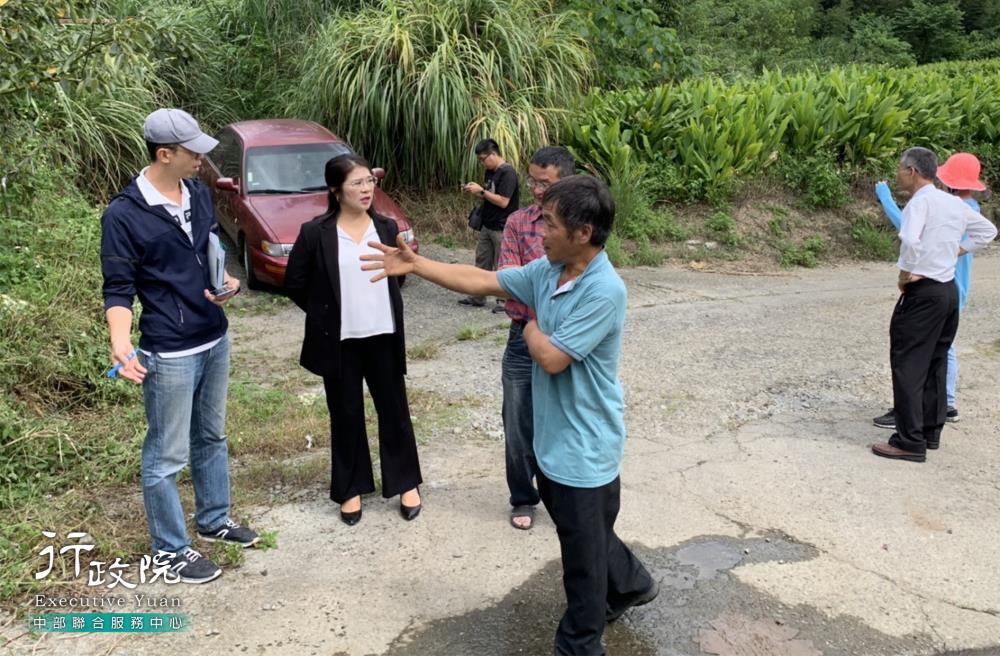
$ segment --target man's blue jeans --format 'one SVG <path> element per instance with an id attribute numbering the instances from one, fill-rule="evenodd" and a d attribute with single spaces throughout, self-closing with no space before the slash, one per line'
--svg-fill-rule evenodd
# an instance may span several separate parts
<path id="1" fill-rule="evenodd" d="M 196 502 L 195 520 L 199 530 L 210 531 L 218 529 L 229 515 L 228 445 L 224 428 L 229 366 L 229 335 L 209 350 L 178 358 L 166 358 L 140 353 L 141 362 L 147 370 L 143 391 L 148 430 L 143 446 L 141 476 L 145 509 L 154 552 L 161 550 L 178 553 L 191 544 L 185 525 L 185 517 L 176 483 L 176 474 L 187 464 L 190 452 L 191 472 Z"/>
<path id="2" fill-rule="evenodd" d="M 503 403 L 502 414 L 506 444 L 506 473 L 512 506 L 537 505 L 541 499 L 533 481 L 537 468 L 533 447 L 532 360 L 523 336 L 523 325 L 512 321 L 506 348 L 502 360 L 502 373 Z"/>

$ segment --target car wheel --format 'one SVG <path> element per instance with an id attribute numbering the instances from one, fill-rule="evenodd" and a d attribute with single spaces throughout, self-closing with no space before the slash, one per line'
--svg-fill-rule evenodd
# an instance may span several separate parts
<path id="1" fill-rule="evenodd" d="M 258 290 L 262 289 L 262 285 L 256 277 L 253 270 L 250 248 L 248 241 L 244 235 L 241 235 L 240 240 L 242 258 L 242 262 L 245 270 L 246 276 L 247 287 L 252 290 Z"/>

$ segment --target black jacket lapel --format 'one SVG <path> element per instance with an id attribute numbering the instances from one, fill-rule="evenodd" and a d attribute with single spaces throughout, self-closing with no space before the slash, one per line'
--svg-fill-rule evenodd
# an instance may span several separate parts
<path id="1" fill-rule="evenodd" d="M 341 293 L 339 277 L 339 237 L 335 218 L 329 217 L 321 223 L 320 238 L 320 244 L 325 266 L 338 308 L 341 307 Z"/>

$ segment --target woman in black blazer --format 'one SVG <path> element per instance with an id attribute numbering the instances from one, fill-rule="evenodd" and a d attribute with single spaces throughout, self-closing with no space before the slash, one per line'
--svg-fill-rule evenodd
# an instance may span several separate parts
<path id="1" fill-rule="evenodd" d="M 326 163 L 325 180 L 329 190 L 329 211 L 303 225 L 290 254 L 284 284 L 291 299 L 306 312 L 305 333 L 299 364 L 323 379 L 331 421 L 331 499 L 341 505 L 341 519 L 350 526 L 361 520 L 361 495 L 376 491 L 365 427 L 362 380 L 366 381 L 378 416 L 382 493 L 386 499 L 400 494 L 400 513 L 410 521 L 422 510 L 418 487 L 422 481 L 404 381 L 406 371 L 402 299 L 396 278 L 370 283 L 371 274 L 361 270 L 360 253 L 378 253 L 366 244 L 373 240 L 394 246 L 398 230 L 395 222 L 377 215 L 372 208 L 376 181 L 367 162 L 356 154 L 345 154 Z"/>

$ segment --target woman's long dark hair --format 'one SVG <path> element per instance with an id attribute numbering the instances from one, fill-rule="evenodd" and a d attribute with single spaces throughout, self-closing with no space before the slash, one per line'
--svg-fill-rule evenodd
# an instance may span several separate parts
<path id="1" fill-rule="evenodd" d="M 326 162 L 324 174 L 326 184 L 329 188 L 328 195 L 328 205 L 327 216 L 335 218 L 340 214 L 341 207 L 336 195 L 338 192 L 342 192 L 343 185 L 348 176 L 355 168 L 362 167 L 371 171 L 371 165 L 362 157 L 354 153 L 347 153 L 335 157 Z M 368 214 L 375 218 L 374 203 L 368 208 Z"/>

